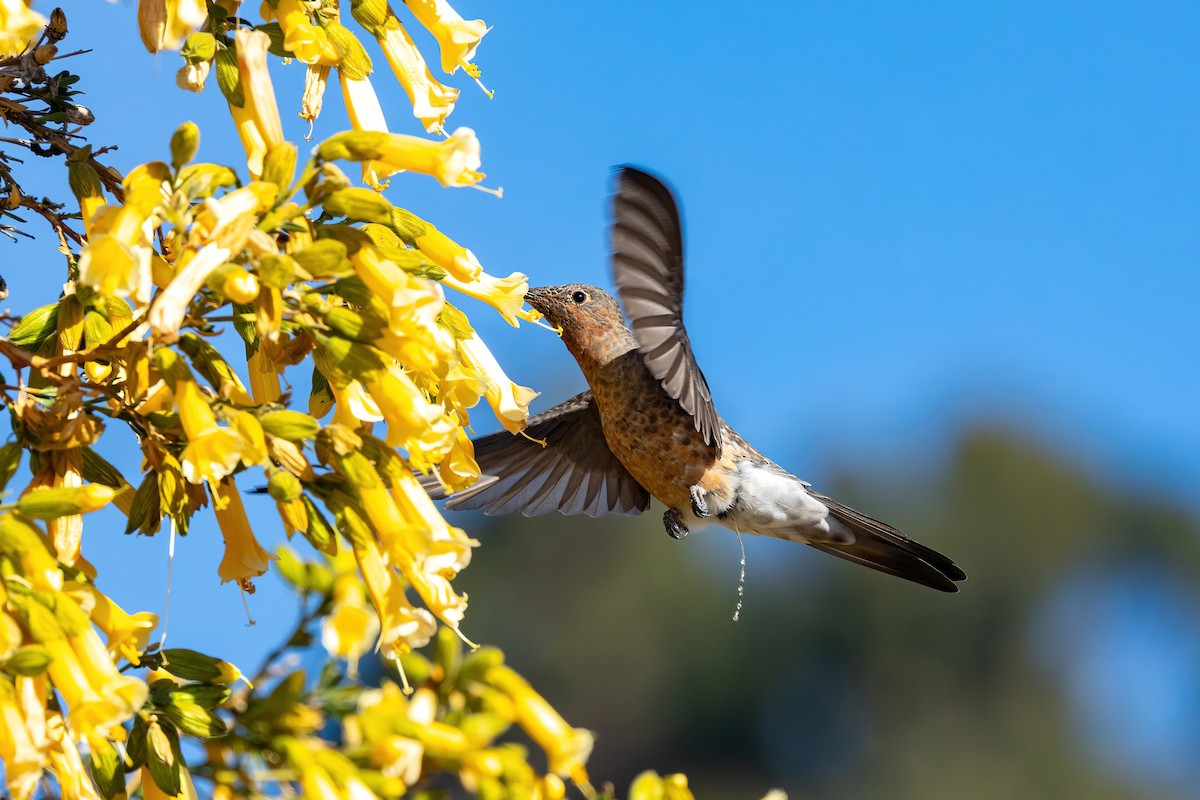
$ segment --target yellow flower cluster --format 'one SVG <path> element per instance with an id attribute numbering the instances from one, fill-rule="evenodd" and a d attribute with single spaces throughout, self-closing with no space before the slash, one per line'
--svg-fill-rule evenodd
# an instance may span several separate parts
<path id="1" fill-rule="evenodd" d="M 482 179 L 480 143 L 470 128 L 445 129 L 460 93 L 438 81 L 388 0 L 349 3 L 352 18 L 379 46 L 430 139 L 390 132 L 370 81 L 372 63 L 333 0 L 264 0 L 262 25 L 251 29 L 237 0 L 138 0 L 138 27 L 148 50 L 180 49 L 179 85 L 198 92 L 215 73 L 245 153 L 249 181 L 222 164 L 195 163 L 200 129 L 187 122 L 171 138 L 169 159 L 142 164 L 123 177 L 104 173 L 84 147 L 67 160 L 83 226 L 73 276 L 58 301 L 27 314 L 0 345 L 19 377 L 15 398 L 0 389 L 14 421 L 14 441 L 0 447 L 0 492 L 29 453 L 30 483 L 0 510 L 0 760 L 10 796 L 32 798 L 48 771 L 64 797 L 113 799 L 139 789 L 145 798 L 197 796 L 180 737 L 202 739 L 213 797 L 285 794 L 359 800 L 399 796 L 435 772 L 451 772 L 472 794 L 560 799 L 568 779 L 587 791 L 591 733 L 571 726 L 492 649 L 461 655 L 467 597 L 453 583 L 479 543 L 445 521 L 421 484 L 423 474 L 458 492 L 480 478 L 468 430 L 469 410 L 484 400 L 507 431 L 520 433 L 535 392 L 511 380 L 445 290 L 491 305 L 512 326 L 535 317 L 523 310 L 525 275 L 490 276 L 471 249 L 379 194 L 389 176 L 415 171 L 448 186 L 477 186 Z M 96 587 L 96 571 L 84 557 L 83 516 L 110 504 L 127 516 L 126 533 L 187 532 L 199 512 L 210 506 L 224 546 L 217 577 L 248 592 L 271 565 L 319 603 L 320 642 L 354 674 L 360 658 L 379 651 L 400 678 L 348 705 L 326 674 L 320 699 L 300 671 L 281 679 L 265 664 L 269 696 L 227 686 L 241 676 L 230 664 L 192 651 L 148 646 L 155 615 L 126 613 Z M 285 134 L 267 62 L 282 53 L 305 66 L 304 119 L 316 119 L 330 70 L 337 69 L 352 128 L 320 142 L 306 161 Z M 405 0 L 406 11 L 438 41 L 442 71 L 481 77 L 472 60 L 488 26 L 464 19 L 444 0 Z M 289 549 L 270 554 L 256 537 L 236 477 L 247 470 L 262 476 L 287 536 L 300 533 L 325 560 L 303 566 Z M 141 450 L 141 474 L 130 482 L 91 447 L 114 425 L 126 425 Z M 21 0 L 0 0 L 0 55 L 21 50 L 44 22 Z M 226 322 L 245 343 L 245 365 L 232 363 L 210 342 Z M 313 366 L 307 414 L 294 408 L 288 368 Z M 522 747 L 499 740 L 517 727 L 545 753 L 547 775 L 534 772 Z M 653 777 L 642 796 L 687 797 L 685 780 Z M 317 734 L 337 714 L 348 748 L 339 752 Z M 261 780 L 246 763 L 265 750 L 282 769 Z M 360 164 L 365 187 L 354 187 L 339 166 L 343 160 Z M 438 654 L 431 663 L 412 651 L 432 643 Z"/>
<path id="2" fill-rule="evenodd" d="M 85 742 L 94 750 L 110 745 L 110 740 L 125 741 L 124 724 L 141 708 L 149 693 L 145 681 L 118 673 L 113 659 L 124 658 L 136 664 L 158 619 L 150 613 L 127 614 L 81 575 L 63 570 L 46 535 L 24 512 L 42 510 L 49 514 L 49 500 L 39 500 L 39 505 L 0 515 L 0 755 L 10 796 L 22 800 L 35 796 L 44 769 L 51 768 L 66 797 L 73 786 L 77 797 L 97 797 L 75 746 Z M 70 503 L 74 500 L 62 494 L 57 502 Z"/>

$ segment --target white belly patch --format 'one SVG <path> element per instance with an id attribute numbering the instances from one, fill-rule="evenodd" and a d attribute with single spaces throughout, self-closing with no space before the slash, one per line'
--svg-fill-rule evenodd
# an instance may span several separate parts
<path id="1" fill-rule="evenodd" d="M 723 513 L 720 523 L 740 532 L 787 538 L 803 539 L 811 536 L 817 539 L 828 539 L 830 535 L 828 508 L 812 495 L 801 480 L 779 470 L 745 461 L 738 464 L 738 482 L 734 491 L 735 502 Z"/>

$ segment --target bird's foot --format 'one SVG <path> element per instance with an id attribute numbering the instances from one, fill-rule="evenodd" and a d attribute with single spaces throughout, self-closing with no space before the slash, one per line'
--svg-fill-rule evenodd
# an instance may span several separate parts
<path id="1" fill-rule="evenodd" d="M 709 516 L 710 512 L 706 500 L 706 491 L 698 485 L 693 485 L 689 487 L 689 493 L 693 512 L 696 516 L 701 518 Z"/>
<path id="2" fill-rule="evenodd" d="M 673 508 L 667 510 L 663 516 L 664 527 L 669 536 L 677 540 L 682 539 L 688 535 L 689 529 L 684 523 L 678 510 Z"/>

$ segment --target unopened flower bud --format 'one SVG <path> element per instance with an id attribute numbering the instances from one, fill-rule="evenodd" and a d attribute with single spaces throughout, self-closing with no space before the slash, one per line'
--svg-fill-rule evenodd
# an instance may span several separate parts
<path id="1" fill-rule="evenodd" d="M 173 134 L 170 141 L 170 150 L 172 158 L 172 165 L 177 169 L 190 162 L 195 156 L 198 148 L 200 137 L 200 132 L 198 127 L 194 122 L 188 121 L 179 126 Z"/>

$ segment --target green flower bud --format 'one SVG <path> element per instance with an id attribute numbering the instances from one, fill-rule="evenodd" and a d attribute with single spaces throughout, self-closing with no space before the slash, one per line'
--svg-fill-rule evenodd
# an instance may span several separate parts
<path id="1" fill-rule="evenodd" d="M 48 651 L 40 645 L 27 645 L 19 648 L 7 658 L 0 662 L 0 670 L 13 675 L 18 675 L 26 677 L 35 677 L 42 674 L 48 667 L 53 660 Z"/>
<path id="2" fill-rule="evenodd" d="M 321 430 L 320 423 L 312 417 L 302 412 L 289 410 L 281 410 L 265 413 L 259 420 L 264 430 L 273 435 L 291 441 L 299 441 L 312 438 Z"/>
<path id="3" fill-rule="evenodd" d="M 193 122 L 189 121 L 182 124 L 173 134 L 170 141 L 170 149 L 173 165 L 177 170 L 190 162 L 195 156 L 198 149 L 200 134 L 199 127 Z M 193 34 L 189 37 L 189 41 L 193 38 L 203 34 Z M 209 59 L 204 57 L 203 62 Z"/>

